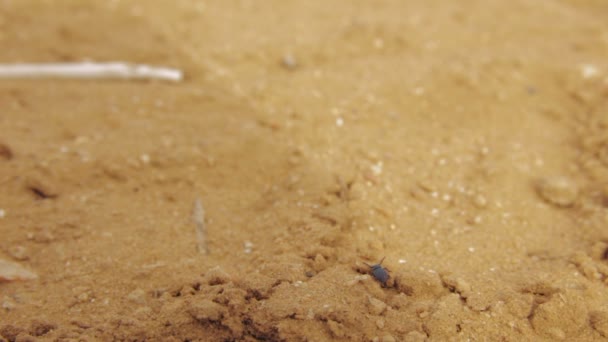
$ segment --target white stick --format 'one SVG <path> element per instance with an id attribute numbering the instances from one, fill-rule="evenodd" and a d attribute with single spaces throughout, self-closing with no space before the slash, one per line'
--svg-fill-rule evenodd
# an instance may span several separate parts
<path id="1" fill-rule="evenodd" d="M 177 69 L 162 67 L 157 67 L 141 64 L 134 64 L 122 62 L 96 63 L 92 62 L 81 62 L 77 63 L 53 63 L 31 64 L 26 63 L 20 64 L 0 64 L 0 78 L 61 78 L 84 79 L 154 79 L 172 81 L 181 81 L 183 77 L 182 71 Z"/>
<path id="2" fill-rule="evenodd" d="M 193 212 L 192 217 L 195 225 L 195 229 L 197 241 L 197 248 L 199 253 L 208 254 L 208 248 L 206 238 L 206 229 L 205 225 L 204 218 L 205 213 L 200 199 L 198 197 L 194 203 Z"/>

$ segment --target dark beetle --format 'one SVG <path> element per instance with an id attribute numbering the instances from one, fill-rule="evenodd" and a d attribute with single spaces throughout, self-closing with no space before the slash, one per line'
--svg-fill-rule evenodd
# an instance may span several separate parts
<path id="1" fill-rule="evenodd" d="M 371 268 L 371 272 L 374 278 L 379 281 L 382 285 L 384 287 L 386 287 L 386 284 L 390 276 L 389 277 L 388 271 L 384 268 L 382 267 L 382 263 L 385 258 L 384 256 L 379 263 L 374 265 L 371 265 L 364 262 L 367 266 Z"/>

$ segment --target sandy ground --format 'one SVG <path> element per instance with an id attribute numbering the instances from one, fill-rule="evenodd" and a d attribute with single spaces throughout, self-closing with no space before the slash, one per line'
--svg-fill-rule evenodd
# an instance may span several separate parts
<path id="1" fill-rule="evenodd" d="M 97 61 L 125 60 L 183 68 L 187 80 L 178 84 L 159 82 L 26 80 L 0 80 L 0 262 L 16 263 L 37 275 L 35 280 L 0 282 L 0 341 L 314 341 L 337 340 L 368 341 L 545 341 L 560 340 L 599 341 L 608 339 L 608 3 L 603 0 L 323 1 L 163 1 L 0 0 L 0 62 Z M 198 253 L 192 211 L 198 197 L 204 208 L 209 254 Z M 382 259 L 391 276 L 385 288 L 370 275 L 368 266 Z"/>

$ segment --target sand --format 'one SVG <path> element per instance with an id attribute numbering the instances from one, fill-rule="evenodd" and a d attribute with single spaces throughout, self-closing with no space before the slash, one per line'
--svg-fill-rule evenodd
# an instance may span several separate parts
<path id="1" fill-rule="evenodd" d="M 146 1 L 0 0 L 0 62 L 128 61 L 183 69 L 186 79 L 179 83 L 155 81 L 0 80 L 0 261 L 0 328 L 0 341 L 426 341 L 550 341 L 559 340 L 600 341 L 608 338 L 608 4 L 602 0 L 330 1 Z M 366 265 L 381 261 L 391 277 L 384 288 Z M 204 218 L 193 223 L 193 209 L 199 199 Z M 204 226 L 203 249 L 196 229 Z"/>

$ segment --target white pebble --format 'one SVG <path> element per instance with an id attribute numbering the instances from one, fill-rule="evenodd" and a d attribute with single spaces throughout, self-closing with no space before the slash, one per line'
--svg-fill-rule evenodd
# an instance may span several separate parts
<path id="1" fill-rule="evenodd" d="M 344 124 L 344 119 L 340 117 L 336 119 L 336 124 L 338 127 L 342 127 Z"/>
<path id="2" fill-rule="evenodd" d="M 0 259 L 0 282 L 6 281 L 27 280 L 32 280 L 38 278 L 37 274 L 33 272 L 28 270 L 22 266 L 16 263 Z"/>
<path id="3" fill-rule="evenodd" d="M 377 176 L 381 174 L 382 172 L 383 167 L 383 163 L 384 162 L 380 161 L 379 162 L 371 166 L 370 168 L 373 174 Z"/>
<path id="4" fill-rule="evenodd" d="M 567 207 L 571 206 L 576 202 L 578 195 L 578 188 L 575 182 L 568 178 L 564 177 L 555 177 L 553 178 L 543 179 L 537 183 L 536 189 L 539 195 L 545 202 L 561 207 Z"/>
<path id="5" fill-rule="evenodd" d="M 4 209 L 0 209 L 0 218 L 4 218 L 6 214 L 6 211 Z"/>
<path id="6" fill-rule="evenodd" d="M 244 253 L 249 254 L 252 252 L 253 244 L 251 241 L 245 241 L 244 244 Z"/>
<path id="7" fill-rule="evenodd" d="M 281 61 L 283 66 L 287 69 L 295 69 L 298 65 L 296 58 L 290 53 L 288 53 L 283 56 L 282 61 Z"/>
<path id="8" fill-rule="evenodd" d="M 584 64 L 580 66 L 581 76 L 584 78 L 591 78 L 596 76 L 599 72 L 596 66 L 595 66 L 591 64 Z"/>

